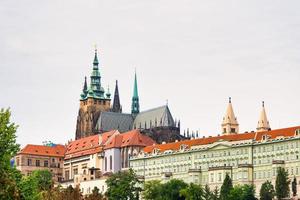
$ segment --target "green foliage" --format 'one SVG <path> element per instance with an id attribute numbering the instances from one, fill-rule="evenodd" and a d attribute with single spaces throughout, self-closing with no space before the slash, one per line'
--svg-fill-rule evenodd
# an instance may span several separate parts
<path id="1" fill-rule="evenodd" d="M 184 200 L 185 198 L 180 196 L 180 190 L 184 189 L 188 186 L 187 185 L 184 181 L 176 179 L 172 179 L 163 185 L 163 190 L 162 199 L 165 200 L 169 200 L 171 199 L 182 200 L 180 199 Z"/>
<path id="2" fill-rule="evenodd" d="M 288 179 L 288 175 L 287 171 L 283 168 L 279 167 L 277 171 L 276 183 L 275 188 L 277 199 L 280 200 L 284 198 L 289 197 L 289 188 L 290 180 Z"/>
<path id="3" fill-rule="evenodd" d="M 149 200 L 157 200 L 162 198 L 162 191 L 163 185 L 158 180 L 154 180 L 152 181 L 147 181 L 144 186 L 143 197 L 144 199 Z"/>
<path id="4" fill-rule="evenodd" d="M 273 199 L 275 194 L 274 187 L 270 181 L 267 181 L 263 183 L 260 190 L 260 199 L 263 200 L 271 200 Z"/>
<path id="5" fill-rule="evenodd" d="M 196 185 L 196 184 L 191 183 L 185 188 L 180 190 L 180 196 L 185 197 L 186 200 L 201 200 L 203 199 L 203 195 L 204 193 L 202 187 L 200 185 Z"/>
<path id="6" fill-rule="evenodd" d="M 1 109 L 0 112 L 0 178 L 0 199 L 12 200 L 20 199 L 19 191 L 18 187 L 21 176 L 19 172 L 14 168 L 10 168 L 10 159 L 15 156 L 19 149 L 19 145 L 16 142 L 16 134 L 17 127 L 14 123 L 10 122 L 11 113 L 10 113 L 9 109 Z"/>
<path id="7" fill-rule="evenodd" d="M 296 196 L 297 194 L 297 181 L 295 175 L 292 183 L 292 188 L 293 196 Z"/>
<path id="8" fill-rule="evenodd" d="M 27 200 L 36 200 L 40 199 L 43 191 L 47 191 L 51 189 L 52 183 L 52 177 L 51 173 L 47 170 L 35 170 L 37 171 L 33 171 L 31 175 L 26 177 L 23 177 L 20 184 L 21 194 L 22 197 Z"/>
<path id="9" fill-rule="evenodd" d="M 213 194 L 208 185 L 206 184 L 204 188 L 203 195 L 203 199 L 206 200 L 212 200 L 213 199 L 212 196 Z"/>
<path id="10" fill-rule="evenodd" d="M 128 200 L 126 199 L 135 200 L 139 199 L 139 194 L 141 190 L 140 185 L 141 182 L 138 179 L 136 175 L 131 168 L 129 171 L 123 172 L 119 172 L 115 174 L 114 173 L 111 177 L 106 180 L 106 183 L 108 188 L 106 194 L 106 195 L 109 199 Z"/>
<path id="11" fill-rule="evenodd" d="M 220 199 L 220 195 L 219 192 L 220 194 L 218 187 L 214 187 L 216 188 L 214 189 L 212 195 L 211 196 L 211 200 L 219 200 Z"/>
<path id="12" fill-rule="evenodd" d="M 232 181 L 228 173 L 227 172 L 225 178 L 221 187 L 220 198 L 222 200 L 228 200 L 228 196 L 230 192 L 230 191 L 233 187 Z"/>
<path id="13" fill-rule="evenodd" d="M 76 186 L 74 189 L 70 184 L 70 186 L 63 190 L 62 193 L 63 198 L 64 196 L 63 200 L 83 200 L 83 197 L 81 192 L 79 186 Z"/>
<path id="14" fill-rule="evenodd" d="M 100 193 L 98 188 L 96 187 L 95 186 L 92 192 L 93 193 L 89 195 L 84 199 L 87 200 L 103 200 L 104 198 L 102 194 Z"/>
<path id="15" fill-rule="evenodd" d="M 234 188 L 230 190 L 227 200 L 256 200 L 255 196 L 255 192 L 254 187 L 255 186 L 246 184 L 244 185 L 238 185 L 234 187 Z"/>

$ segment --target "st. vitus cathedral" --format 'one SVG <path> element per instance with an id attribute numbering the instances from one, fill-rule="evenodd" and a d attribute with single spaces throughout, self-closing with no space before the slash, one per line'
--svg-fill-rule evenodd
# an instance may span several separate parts
<path id="1" fill-rule="evenodd" d="M 108 88 L 106 92 L 101 83 L 101 76 L 99 68 L 99 63 L 97 54 L 97 50 L 95 50 L 92 72 L 90 78 L 90 83 L 88 87 L 86 76 L 82 92 L 80 96 L 80 106 L 77 119 L 76 132 L 75 138 L 77 139 L 88 136 L 113 130 L 117 130 L 122 133 L 134 129 L 140 129 L 141 132 L 153 138 L 157 143 L 170 142 L 183 139 L 185 137 L 180 134 L 180 121 L 174 120 L 167 104 L 159 107 L 140 112 L 140 108 L 138 92 L 137 77 L 136 72 L 134 78 L 134 84 L 131 109 L 131 113 L 122 113 L 122 107 L 120 101 L 118 86 L 118 81 L 116 81 L 113 103 L 111 107 L 111 95 Z"/>

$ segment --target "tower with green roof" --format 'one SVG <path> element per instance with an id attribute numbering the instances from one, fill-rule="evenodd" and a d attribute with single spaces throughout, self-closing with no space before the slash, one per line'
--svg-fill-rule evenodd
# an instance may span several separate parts
<path id="1" fill-rule="evenodd" d="M 78 115 L 77 119 L 76 134 L 76 139 L 88 136 L 96 133 L 95 127 L 101 112 L 110 110 L 110 103 L 111 99 L 110 98 L 111 95 L 108 89 L 106 93 L 101 84 L 101 76 L 99 68 L 99 62 L 98 58 L 97 49 L 95 49 L 95 53 L 93 63 L 92 72 L 90 76 L 90 84 L 88 85 L 86 76 L 85 79 L 84 84 L 82 92 L 80 96 L 80 106 Z"/>
<path id="2" fill-rule="evenodd" d="M 137 76 L 135 71 L 134 85 L 133 92 L 132 100 L 131 111 L 131 112 L 133 116 L 135 116 L 140 112 L 139 101 L 138 91 L 137 80 Z"/>

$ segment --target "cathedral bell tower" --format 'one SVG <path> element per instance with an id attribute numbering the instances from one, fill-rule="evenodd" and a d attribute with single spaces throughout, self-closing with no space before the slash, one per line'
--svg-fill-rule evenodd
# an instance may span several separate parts
<path id="1" fill-rule="evenodd" d="M 229 101 L 226 112 L 221 125 L 222 129 L 222 133 L 225 135 L 236 134 L 239 132 L 239 125 L 235 116 L 232 105 L 231 101 L 231 97 L 229 97 Z"/>
<path id="2" fill-rule="evenodd" d="M 110 94 L 108 90 L 106 94 L 104 89 L 101 85 L 101 77 L 99 69 L 99 63 L 97 53 L 97 49 L 95 49 L 95 54 L 93 64 L 92 72 L 90 78 L 90 84 L 88 87 L 86 76 L 85 79 L 82 93 L 80 96 L 80 106 L 77 119 L 76 134 L 75 138 L 78 139 L 88 136 L 92 135 L 96 132 L 95 128 L 96 124 L 101 112 L 110 110 Z"/>

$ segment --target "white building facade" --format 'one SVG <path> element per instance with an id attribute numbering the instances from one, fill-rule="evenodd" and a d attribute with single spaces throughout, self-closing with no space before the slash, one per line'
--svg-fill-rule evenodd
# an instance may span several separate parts
<path id="1" fill-rule="evenodd" d="M 256 132 L 238 134 L 236 130 L 239 130 L 237 119 L 234 115 L 230 99 L 225 116 L 222 123 L 222 134 L 214 137 L 205 137 L 165 144 L 148 146 L 141 153 L 130 160 L 130 167 L 140 176 L 144 177 L 144 181 L 156 180 L 167 181 L 171 179 L 180 179 L 188 183 L 195 183 L 204 186 L 208 184 L 212 190 L 216 187 L 220 188 L 227 172 L 231 177 L 234 184 L 254 184 L 258 195 L 261 186 L 266 180 L 270 180 L 275 186 L 277 168 L 282 167 L 288 171 L 291 180 L 296 177 L 298 184 L 298 191 L 300 191 L 300 126 L 273 130 L 270 129 L 270 125 L 265 112 L 264 103 L 262 109 Z"/>

